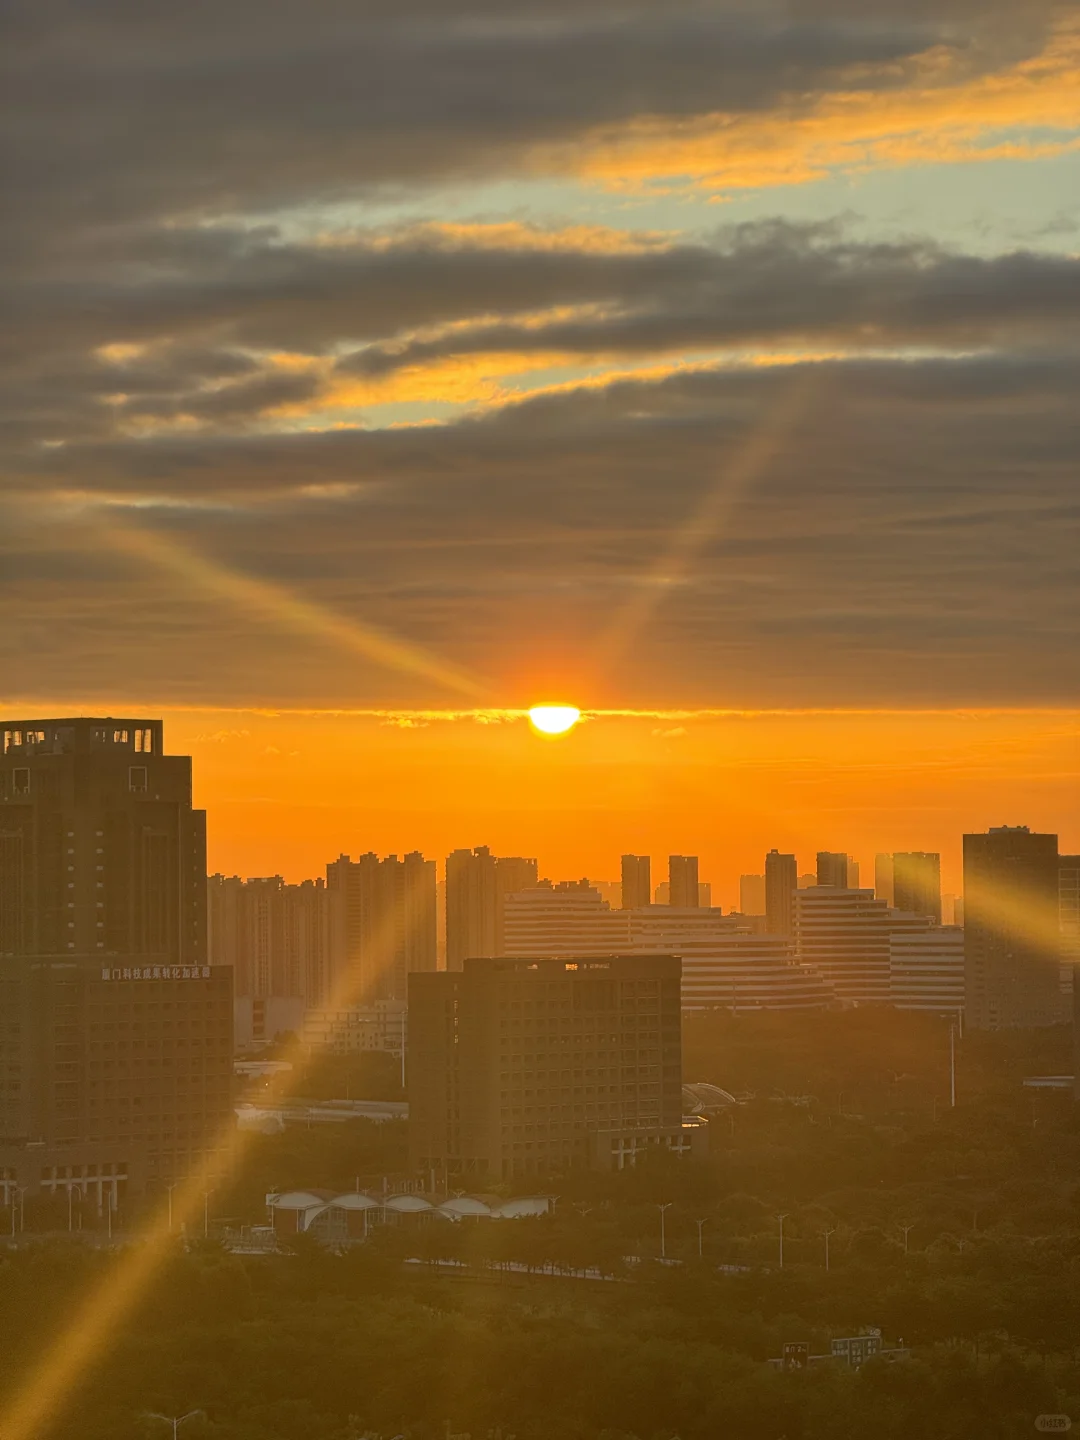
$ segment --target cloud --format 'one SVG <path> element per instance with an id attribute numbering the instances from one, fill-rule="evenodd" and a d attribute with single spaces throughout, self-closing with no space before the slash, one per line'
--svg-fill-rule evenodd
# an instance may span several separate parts
<path id="1" fill-rule="evenodd" d="M 810 408 L 717 530 L 703 535 L 681 584 L 668 592 L 614 669 L 601 666 L 600 641 L 613 613 L 650 577 L 674 530 L 699 511 L 749 431 L 770 421 L 802 366 L 719 368 L 538 397 L 479 418 L 412 431 L 228 438 L 209 435 L 103 447 L 76 457 L 87 484 L 182 486 L 270 488 L 302 476 L 327 487 L 362 476 L 369 488 L 333 499 L 302 497 L 236 512 L 170 510 L 151 521 L 179 547 L 359 625 L 388 631 L 455 666 L 485 673 L 510 701 L 523 674 L 561 674 L 588 707 L 615 693 L 632 705 L 698 706 L 1075 703 L 1075 679 L 1062 658 L 1076 650 L 1078 581 L 1074 411 L 1080 360 L 1061 353 L 826 361 Z M 187 586 L 177 568 L 148 570 L 92 539 L 79 520 L 42 505 L 18 510 L 2 544 L 19 551 L 0 654 L 13 693 L 107 693 L 137 674 L 147 692 L 176 702 L 422 705 L 431 688 L 277 626 L 270 612 L 258 614 Z M 95 566 L 70 567 L 91 549 Z"/>
<path id="2" fill-rule="evenodd" d="M 10 167 L 0 248 L 0 447 L 5 616 L 0 657 L 12 693 L 130 691 L 129 677 L 176 704 L 215 699 L 422 707 L 437 674 L 489 674 L 519 704 L 536 679 L 584 677 L 582 699 L 754 704 L 1071 698 L 1076 604 L 1075 404 L 1080 260 L 1030 251 L 974 257 L 915 240 L 856 244 L 841 226 L 758 225 L 691 240 L 669 231 L 533 223 L 526 198 L 486 220 L 364 226 L 371 199 L 439 215 L 438 189 L 506 177 L 729 191 L 881 165 L 1063 148 L 1080 132 L 1077 39 L 1060 5 L 966 0 L 796 0 L 761 3 L 449 0 L 196 0 L 183 7 L 15 0 L 0 69 Z M 709 506 L 748 435 L 769 429 L 797 375 L 813 370 L 821 393 L 735 504 Z M 340 644 L 362 634 L 387 637 L 431 663 L 388 674 L 379 647 Z M 639 628 L 616 667 L 600 654 L 612 614 L 634 611 Z M 662 573 L 674 533 L 707 515 L 678 575 Z M 150 538 L 141 561 L 115 539 L 129 515 Z M 628 605 L 648 585 L 660 604 Z"/>
<path id="3" fill-rule="evenodd" d="M 600 384 L 613 366 L 660 369 L 720 355 L 887 351 L 913 347 L 955 349 L 1047 348 L 1070 343 L 1080 316 L 1080 259 L 1028 251 L 978 258 L 922 242 L 855 243 L 836 225 L 802 226 L 770 222 L 724 229 L 709 243 L 599 229 L 566 232 L 522 226 L 421 227 L 356 234 L 332 246 L 284 244 L 277 235 L 176 234 L 172 268 L 165 279 L 131 281 L 125 265 L 82 282 L 94 305 L 71 305 L 78 279 L 23 300 L 8 335 L 9 355 L 0 408 L 9 443 L 33 454 L 42 441 L 91 442 L 177 431 L 232 431 L 360 422 L 370 407 L 392 404 L 424 407 L 412 418 L 431 419 L 436 405 L 491 406 L 548 383 L 555 368 L 579 384 L 581 367 L 597 367 Z M 54 448 L 28 464 L 34 473 L 71 474 L 76 462 Z"/>

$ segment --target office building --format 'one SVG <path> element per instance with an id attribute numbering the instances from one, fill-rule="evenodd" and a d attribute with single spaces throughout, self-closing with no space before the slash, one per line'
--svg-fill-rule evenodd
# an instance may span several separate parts
<path id="1" fill-rule="evenodd" d="M 1059 911 L 1062 951 L 1062 978 L 1067 1008 L 1071 1009 L 1073 1030 L 1074 1096 L 1080 1101 L 1080 977 L 1076 974 L 1080 966 L 1080 855 L 1061 855 L 1059 859 Z"/>
<path id="2" fill-rule="evenodd" d="M 899 910 L 931 917 L 936 925 L 940 925 L 942 920 L 942 904 L 939 854 L 923 852 L 898 852 L 893 855 L 893 904 Z"/>
<path id="3" fill-rule="evenodd" d="M 206 929 L 205 815 L 191 806 L 191 758 L 165 755 L 161 721 L 83 717 L 6 723 L 0 760 L 0 952 L 0 1186 L 114 1207 L 182 1177 L 214 1158 L 231 1128 L 232 972 L 208 963 Z"/>
<path id="4" fill-rule="evenodd" d="M 1051 1025 L 1065 1020 L 1067 1013 L 1059 977 L 1062 958 L 1060 865 L 1057 835 L 1032 833 L 1027 827 L 998 827 L 985 834 L 964 835 L 964 897 L 966 1014 L 971 1025 L 989 1029 Z"/>
<path id="5" fill-rule="evenodd" d="M 895 930 L 926 929 L 928 922 L 925 918 L 902 914 L 875 897 L 872 891 L 820 886 L 798 891 L 795 898 L 797 947 L 800 962 L 816 972 L 842 1003 L 856 1005 L 891 1003 L 890 942 Z"/>
<path id="6" fill-rule="evenodd" d="M 684 1011 L 723 1009 L 738 1013 L 766 1010 L 790 1011 L 828 1008 L 835 1001 L 831 991 L 814 971 L 799 964 L 793 937 L 750 932 L 741 927 L 724 931 L 716 927 L 712 933 L 682 934 L 672 943 L 682 962 L 682 1002 Z"/>
<path id="7" fill-rule="evenodd" d="M 702 908 L 712 908 L 712 887 L 711 882 L 698 881 L 698 906 Z"/>
<path id="8" fill-rule="evenodd" d="M 504 897 L 538 884 L 538 868 L 536 859 L 493 856 L 487 846 L 454 851 L 446 860 L 446 964 L 448 970 L 460 970 L 465 958 L 497 956 L 505 947 L 501 928 Z"/>
<path id="9" fill-rule="evenodd" d="M 699 906 L 700 902 L 698 868 L 698 857 L 673 855 L 669 857 L 669 890 L 668 903 L 675 908 L 691 908 Z"/>
<path id="10" fill-rule="evenodd" d="M 309 1009 L 304 1012 L 299 1033 L 300 1042 L 307 1051 L 340 1055 L 377 1051 L 400 1055 L 407 1047 L 407 1006 L 405 1000 L 378 1001 L 370 1006 L 337 1006 Z"/>
<path id="11" fill-rule="evenodd" d="M 755 875 L 740 875 L 739 894 L 740 898 L 739 909 L 742 914 L 759 916 L 766 914 L 766 876 L 762 874 Z"/>
<path id="12" fill-rule="evenodd" d="M 791 854 L 783 854 L 774 849 L 765 858 L 765 910 L 768 932 L 774 935 L 791 935 L 794 929 L 794 897 L 799 886 L 796 857 Z"/>
<path id="13" fill-rule="evenodd" d="M 415 1171 L 436 1185 L 474 1177 L 490 1182 L 563 1171 L 576 1166 L 621 1168 L 652 1147 L 682 1150 L 687 1143 L 682 1123 L 680 985 L 680 961 L 668 956 L 610 956 L 605 958 L 557 959 L 468 958 L 461 971 L 411 976 L 409 995 L 411 1054 L 409 1081 L 411 1163 Z"/>
<path id="14" fill-rule="evenodd" d="M 613 909 L 587 880 L 554 883 L 545 880 L 530 888 L 507 895 L 503 902 L 504 912 L 503 933 L 507 955 L 517 957 L 575 956 L 605 956 L 626 951 L 629 941 L 631 912 L 623 909 Z"/>
<path id="15" fill-rule="evenodd" d="M 957 1014 L 964 1009 L 964 932 L 957 927 L 928 924 L 923 927 L 893 928 L 890 933 L 890 1001 L 895 1008 L 917 1010 L 940 1014 Z"/>
<path id="16" fill-rule="evenodd" d="M 651 874 L 651 862 L 649 856 L 628 855 L 622 855 L 621 866 L 622 883 L 621 902 L 622 908 L 630 909 L 648 906 L 652 899 Z"/>
<path id="17" fill-rule="evenodd" d="M 5 722 L 0 760 L 0 954 L 32 955 L 93 954 L 155 956 L 174 965 L 206 964 L 205 813 L 192 808 L 191 758 L 164 754 L 161 720 L 82 718 Z"/>
<path id="18" fill-rule="evenodd" d="M 894 903 L 894 870 L 893 855 L 889 853 L 878 853 L 875 857 L 875 881 L 874 888 L 876 898 L 883 900 L 892 907 Z"/>
<path id="19" fill-rule="evenodd" d="M 418 852 L 381 858 L 370 852 L 353 861 L 345 855 L 328 865 L 326 886 L 332 910 L 328 931 L 342 930 L 343 962 L 332 958 L 329 969 L 338 973 L 324 991 L 311 997 L 314 1004 L 367 1005 L 406 998 L 408 974 L 437 968 L 436 865 Z"/>
<path id="20" fill-rule="evenodd" d="M 1080 964 L 1080 855 L 1061 855 L 1059 859 L 1059 912 L 1062 943 L 1062 962 L 1071 975 Z"/>
<path id="21" fill-rule="evenodd" d="M 232 976 L 226 968 L 170 964 L 158 957 L 60 955 L 7 957 L 0 968 L 0 1009 L 5 1021 L 0 1040 L 0 1183 L 43 1195 L 118 1207 L 186 1176 L 200 1166 L 224 1163 L 232 1128 Z"/>
<path id="22" fill-rule="evenodd" d="M 817 886 L 825 886 L 840 889 L 849 889 L 849 858 L 846 853 L 832 852 L 819 852 L 817 856 L 817 867 L 816 882 Z"/>

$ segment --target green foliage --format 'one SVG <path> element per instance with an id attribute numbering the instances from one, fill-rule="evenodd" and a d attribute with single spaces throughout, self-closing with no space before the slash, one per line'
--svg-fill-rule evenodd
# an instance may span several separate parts
<path id="1" fill-rule="evenodd" d="M 559 1176 L 555 1214 L 513 1222 L 459 1222 L 409 1216 L 339 1254 L 302 1235 L 268 1258 L 231 1254 L 215 1241 L 173 1250 L 156 1273 L 140 1308 L 111 1331 L 99 1365 L 44 1440 L 149 1440 L 168 1431 L 145 1414 L 206 1413 L 184 1424 L 182 1440 L 587 1440 L 903 1440 L 923 1435 L 963 1440 L 1030 1435 L 1039 1413 L 1080 1413 L 1080 1126 L 1070 1097 L 1024 1092 L 1023 1074 L 1062 1069 L 1061 1034 L 966 1037 L 959 1051 L 960 1106 L 944 1105 L 948 1031 L 924 1018 L 865 1014 L 812 1017 L 703 1017 L 690 1025 L 691 1074 L 748 1095 L 731 1117 L 713 1121 L 713 1155 L 700 1164 L 658 1155 L 635 1172 Z M 98 1289 L 126 1255 L 69 1243 L 66 1237 L 0 1253 L 0 1392 L 10 1395 L 65 1324 L 92 1323 Z M 403 1166 L 404 1128 L 357 1123 L 257 1138 L 230 1187 L 214 1193 L 215 1213 L 261 1220 L 266 1189 L 374 1184 Z M 868 1324 L 912 1348 L 904 1363 L 871 1362 L 856 1374 L 831 1363 L 792 1376 L 767 1366 L 786 1340 L 807 1340 L 814 1354 Z M 660 1204 L 665 1204 L 666 1265 L 659 1264 Z M 784 1214 L 784 1267 L 779 1268 L 779 1215 Z"/>

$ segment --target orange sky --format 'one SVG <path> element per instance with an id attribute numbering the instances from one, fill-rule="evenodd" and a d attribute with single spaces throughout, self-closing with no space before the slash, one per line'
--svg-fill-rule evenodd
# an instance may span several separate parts
<path id="1" fill-rule="evenodd" d="M 652 853 L 657 879 L 669 852 L 696 853 L 721 905 L 736 904 L 738 874 L 759 870 L 767 848 L 793 849 L 808 870 L 818 849 L 846 849 L 863 863 L 863 883 L 872 883 L 873 854 L 880 849 L 940 849 L 945 890 L 958 890 L 961 833 L 1007 822 L 1060 832 L 1063 851 L 1080 849 L 1077 712 L 776 713 L 595 716 L 558 741 L 540 739 L 521 718 L 485 724 L 471 718 L 180 710 L 165 713 L 167 749 L 194 754 L 197 803 L 209 809 L 209 868 L 247 875 L 281 873 L 292 881 L 315 875 L 338 853 L 422 851 L 440 858 L 456 846 L 488 844 L 498 852 L 535 854 L 551 878 L 616 878 L 623 849 Z"/>

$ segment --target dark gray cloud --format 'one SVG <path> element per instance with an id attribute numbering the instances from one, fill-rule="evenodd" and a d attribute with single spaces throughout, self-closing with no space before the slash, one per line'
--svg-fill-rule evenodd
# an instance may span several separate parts
<path id="1" fill-rule="evenodd" d="M 641 116 L 754 111 L 781 101 L 810 103 L 857 68 L 860 89 L 902 84 L 907 62 L 936 45 L 950 48 L 959 66 L 973 72 L 1035 51 L 1057 7 L 1051 0 L 1008 4 L 887 0 L 861 5 L 820 0 L 780 4 L 524 0 L 510 8 L 479 0 L 360 0 L 352 5 L 339 0 L 228 0 L 179 6 L 131 4 L 128 0 L 19 0 L 6 11 L 7 41 L 1 61 L 9 210 L 3 245 L 11 261 L 66 246 L 73 232 L 183 215 L 298 204 L 445 177 L 471 177 L 520 166 L 536 143 L 574 139 L 588 129 Z"/>
<path id="2" fill-rule="evenodd" d="M 143 420 L 191 422 L 221 428 L 252 423 L 284 404 L 318 400 L 345 379 L 385 380 L 404 369 L 477 354 L 645 358 L 765 345 L 1043 349 L 1072 344 L 1080 314 L 1080 260 L 1022 251 L 985 259 L 917 243 L 855 244 L 835 228 L 772 224 L 738 227 L 709 244 L 656 244 L 623 251 L 580 247 L 542 248 L 543 239 L 485 244 L 422 227 L 396 236 L 372 235 L 333 247 L 287 245 L 275 236 L 177 232 L 170 248 L 156 238 L 157 269 L 108 265 L 78 282 L 24 286 L 14 301 L 0 355 L 0 418 L 12 442 L 105 439 Z M 326 360 L 319 374 L 266 372 L 262 352 L 300 351 Z"/>
<path id="3" fill-rule="evenodd" d="M 801 370 L 696 373 L 541 398 L 482 419 L 413 432 L 234 438 L 207 436 L 102 448 L 81 457 L 79 473 L 93 482 L 183 494 L 190 480 L 203 508 L 129 511 L 126 516 L 228 566 L 431 646 L 486 675 L 518 674 L 521 652 L 563 656 L 627 699 L 643 703 L 935 703 L 1075 703 L 1078 581 L 1075 395 L 1080 376 L 1077 357 L 1045 356 L 828 363 L 815 368 L 813 401 L 683 570 L 667 577 L 662 602 L 618 663 L 604 662 L 603 635 L 661 560 L 674 531 L 698 514 L 712 488 L 726 484 L 746 439 L 775 423 Z M 5 635 L 1 657 L 15 691 L 123 687 L 126 672 L 159 697 L 188 698 L 202 685 L 219 699 L 339 703 L 431 701 L 403 681 L 348 664 L 330 648 L 277 631 L 179 579 L 110 549 L 100 524 L 52 505 L 23 519 L 9 595 L 27 627 Z M 255 492 L 240 509 L 215 509 L 216 495 L 260 475 L 277 500 Z M 90 550 L 99 564 L 69 576 L 69 555 Z"/>
<path id="4" fill-rule="evenodd" d="M 637 3 L 633 0 L 215 0 L 168 7 L 123 0 L 21 0 L 5 9 L 0 140 L 6 167 L 0 298 L 0 568 L 5 606 L 0 661 L 10 693 L 151 694 L 160 700 L 431 703 L 432 695 L 282 631 L 108 540 L 112 520 L 153 529 L 200 554 L 417 641 L 496 679 L 519 673 L 522 651 L 577 667 L 629 701 L 774 703 L 1075 701 L 1077 620 L 1076 351 L 1080 262 L 1025 252 L 984 260 L 914 243 L 856 246 L 839 230 L 760 226 L 696 244 L 643 241 L 636 251 L 454 239 L 431 228 L 305 244 L 265 216 L 284 208 L 420 192 L 432 183 L 533 173 L 538 151 L 638 117 L 806 108 L 837 87 L 902 87 L 933 46 L 947 51 L 956 77 L 1036 54 L 1059 7 L 1034 0 L 792 0 L 788 3 Z M 603 638 L 754 435 L 779 421 L 794 374 L 786 369 L 715 369 L 553 393 L 455 423 L 395 432 L 270 433 L 267 412 L 317 405 L 340 379 L 390 379 L 404 368 L 489 351 L 645 357 L 776 343 L 865 352 L 814 371 L 814 404 L 677 573 L 656 579 L 664 599 L 617 663 L 605 655 Z M 320 358 L 318 369 L 267 361 L 281 350 Z M 522 317 L 558 307 L 570 316 L 525 326 Z M 870 351 L 907 349 L 918 358 L 876 360 Z"/>

